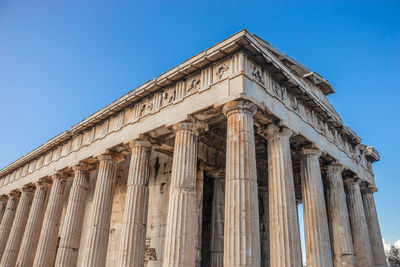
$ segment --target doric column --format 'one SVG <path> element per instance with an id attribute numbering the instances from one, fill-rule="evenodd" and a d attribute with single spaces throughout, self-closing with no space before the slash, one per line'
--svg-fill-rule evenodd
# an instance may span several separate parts
<path id="1" fill-rule="evenodd" d="M 376 191 L 376 187 L 369 187 L 362 190 L 362 195 L 366 220 L 369 232 L 370 239 L 372 252 L 374 257 L 375 266 L 387 266 L 385 252 L 383 246 L 382 238 L 380 229 L 378 219 L 373 193 Z"/>
<path id="2" fill-rule="evenodd" d="M 136 140 L 129 143 L 131 150 L 131 157 L 127 185 L 127 189 L 123 222 L 119 253 L 119 266 L 143 266 L 144 264 L 146 233 L 148 206 L 148 197 L 149 191 L 148 187 L 149 171 L 149 159 L 151 144 L 145 140 Z"/>
<path id="3" fill-rule="evenodd" d="M 175 140 L 170 189 L 165 241 L 163 257 L 163 267 L 195 266 L 195 250 L 197 229 L 196 206 L 196 179 L 197 159 L 198 125 L 194 123 L 186 122 L 174 124 L 173 129 L 175 132 Z"/>
<path id="4" fill-rule="evenodd" d="M 17 259 L 18 253 L 26 225 L 27 219 L 31 205 L 33 196 L 31 187 L 25 187 L 20 190 L 21 191 L 21 195 L 20 199 L 10 233 L 10 235 L 5 248 L 3 256 L 1 260 L 0 266 L 7 267 L 14 267 Z"/>
<path id="5" fill-rule="evenodd" d="M 356 261 L 357 266 L 361 266 L 366 267 L 374 266 L 374 262 L 371 248 L 369 235 L 364 210 L 360 188 L 361 179 L 356 177 L 352 178 L 345 179 L 345 185 L 347 201 L 348 207 L 353 240 L 354 244 L 355 255 Z"/>
<path id="6" fill-rule="evenodd" d="M 34 184 L 36 188 L 28 218 L 25 230 L 20 249 L 18 254 L 16 266 L 21 267 L 31 267 L 35 258 L 35 254 L 39 239 L 40 235 L 40 231 L 42 227 L 43 219 L 46 205 L 47 195 L 49 184 L 43 181 L 39 181 Z"/>
<path id="7" fill-rule="evenodd" d="M 53 180 L 47 206 L 44 217 L 41 231 L 33 266 L 38 267 L 48 267 L 53 266 L 56 252 L 59 229 L 63 206 L 66 185 L 66 181 L 64 176 L 58 173 L 51 176 Z"/>
<path id="8" fill-rule="evenodd" d="M 225 209 L 224 234 L 224 266 L 260 266 L 260 242 L 259 219 L 258 196 L 256 164 L 254 132 L 253 116 L 258 108 L 254 104 L 248 101 L 234 101 L 227 104 L 223 107 L 223 111 L 227 118 L 226 176 Z"/>
<path id="9" fill-rule="evenodd" d="M 355 263 L 354 250 L 350 226 L 348 211 L 345 196 L 342 174 L 343 168 L 340 164 L 332 164 L 327 167 L 326 176 L 327 174 L 327 202 L 330 225 L 330 229 L 332 245 L 332 250 L 335 267 L 347 266 L 352 267 L 356 266 Z"/>
<path id="10" fill-rule="evenodd" d="M 223 267 L 224 241 L 224 223 L 225 189 L 225 172 L 218 174 L 214 179 L 213 197 L 212 201 L 211 220 L 211 242 L 210 246 L 211 260 L 211 267 Z"/>
<path id="11" fill-rule="evenodd" d="M 0 225 L 0 259 L 2 258 L 9 236 L 12 225 L 17 207 L 19 196 L 19 192 L 13 191 L 12 192 L 8 194 L 8 199 L 7 204 L 2 221 Z"/>
<path id="12" fill-rule="evenodd" d="M 55 264 L 55 266 L 62 266 L 64 267 L 76 265 L 79 250 L 83 220 L 86 200 L 86 196 L 88 189 L 88 173 L 83 169 L 87 166 L 83 163 L 73 166 L 74 176 L 68 200 L 67 208 L 65 213 L 64 220 L 61 231 L 61 236 Z"/>
<path id="13" fill-rule="evenodd" d="M 88 231 L 85 258 L 84 256 L 83 266 L 94 266 L 98 267 L 105 266 L 107 252 L 112 204 L 112 203 L 116 170 L 116 166 L 121 159 L 113 154 L 107 153 L 98 156 L 99 163 L 98 174 L 94 194 L 92 215 Z"/>
<path id="14" fill-rule="evenodd" d="M 1 197 L 0 195 L 0 224 L 1 222 L 1 221 L 3 217 L 6 207 L 7 203 L 7 197 L 6 195 L 2 195 Z"/>
<path id="15" fill-rule="evenodd" d="M 301 180 L 303 205 L 306 251 L 307 266 L 316 267 L 320 266 L 329 267 L 333 266 L 330 242 L 329 229 L 323 187 L 319 159 L 321 151 L 317 149 L 305 149 L 303 148 L 301 152 L 302 156 L 300 163 L 301 167 Z"/>
<path id="16" fill-rule="evenodd" d="M 280 127 L 270 124 L 267 129 L 268 151 L 268 177 L 269 207 L 270 241 L 270 261 L 271 267 L 298 267 L 302 266 L 297 209 L 295 197 L 295 193 L 293 173 L 289 139 L 292 134 L 291 130 L 284 127 Z"/>

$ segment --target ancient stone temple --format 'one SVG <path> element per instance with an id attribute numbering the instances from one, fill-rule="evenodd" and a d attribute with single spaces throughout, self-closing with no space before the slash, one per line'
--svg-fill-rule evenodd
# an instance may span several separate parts
<path id="1" fill-rule="evenodd" d="M 306 265 L 316 267 L 325 266 L 386 266 L 385 258 L 373 194 L 376 189 L 371 163 L 380 159 L 374 147 L 362 144 L 360 139 L 341 119 L 326 97 L 334 92 L 328 81 L 277 50 L 258 37 L 242 30 L 135 89 L 47 142 L 0 171 L 0 266 L 85 266 L 159 266 L 170 267 L 199 266 L 261 266 L 284 267 L 303 265 L 298 210 L 298 205 L 303 205 Z"/>

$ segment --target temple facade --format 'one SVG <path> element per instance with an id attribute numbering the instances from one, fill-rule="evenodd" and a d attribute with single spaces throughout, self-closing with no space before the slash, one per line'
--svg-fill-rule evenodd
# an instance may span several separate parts
<path id="1" fill-rule="evenodd" d="M 62 266 L 146 266 L 150 267 L 223 266 L 263 266 L 282 267 L 303 266 L 298 210 L 298 205 L 303 205 L 306 263 L 310 267 L 331 266 L 387 266 L 373 194 L 377 190 L 371 163 L 379 160 L 379 154 L 373 147 L 362 144 L 360 139 L 341 119 L 326 96 L 335 92 L 328 81 L 277 50 L 260 38 L 242 30 L 133 90 L 4 168 L 0 172 L 0 266 L 37 267 Z"/>

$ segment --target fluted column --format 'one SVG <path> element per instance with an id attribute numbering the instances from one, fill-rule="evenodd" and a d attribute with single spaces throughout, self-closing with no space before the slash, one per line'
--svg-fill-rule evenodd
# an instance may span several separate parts
<path id="1" fill-rule="evenodd" d="M 103 154 L 98 156 L 99 164 L 97 180 L 94 194 L 92 216 L 89 226 L 87 238 L 86 251 L 83 263 L 83 266 L 94 266 L 98 267 L 105 266 L 106 262 L 107 249 L 108 245 L 110 222 L 115 178 L 117 162 L 122 159 L 113 154 Z"/>
<path id="2" fill-rule="evenodd" d="M 260 266 L 260 242 L 259 219 L 258 196 L 256 164 L 253 116 L 258 108 L 252 103 L 248 101 L 234 101 L 227 104 L 223 107 L 223 111 L 227 118 L 226 176 L 225 207 L 224 234 L 224 266 Z"/>
<path id="3" fill-rule="evenodd" d="M 341 165 L 335 163 L 328 166 L 326 171 L 327 179 L 327 202 L 330 226 L 331 239 L 332 243 L 332 249 L 334 264 L 335 267 L 347 266 L 352 267 L 356 266 L 355 263 L 354 250 L 351 232 L 348 211 L 345 197 L 342 174 L 343 168 Z"/>
<path id="4" fill-rule="evenodd" d="M 60 174 L 55 174 L 50 177 L 54 180 L 52 184 L 48 202 L 44 217 L 41 231 L 36 253 L 33 266 L 38 267 L 48 267 L 53 266 L 56 252 L 59 229 L 63 206 L 66 185 L 66 181 L 64 176 Z"/>
<path id="5" fill-rule="evenodd" d="M 197 229 L 196 206 L 196 181 L 197 159 L 198 125 L 194 123 L 186 122 L 174 124 L 173 129 L 175 132 L 175 140 L 172 171 L 170 185 L 168 213 L 163 258 L 163 267 L 172 267 L 195 266 L 195 250 Z"/>
<path id="6" fill-rule="evenodd" d="M 381 233 L 376 209 L 373 194 L 377 189 L 374 187 L 369 187 L 362 190 L 362 195 L 366 220 L 369 232 L 370 239 L 372 252 L 374 257 L 375 266 L 387 266 L 385 253 L 383 245 Z"/>
<path id="7" fill-rule="evenodd" d="M 210 247 L 211 259 L 211 267 L 223 267 L 224 242 L 224 223 L 225 189 L 225 172 L 223 175 L 219 175 L 214 178 L 214 183 L 212 204 L 211 217 L 211 243 Z"/>
<path id="8" fill-rule="evenodd" d="M 137 140 L 130 142 L 131 157 L 127 185 L 127 189 L 123 222 L 119 253 L 119 266 L 143 266 L 144 264 L 146 233 L 148 206 L 148 197 L 149 191 L 148 187 L 149 171 L 149 159 L 151 144 L 145 140 Z"/>
<path id="9" fill-rule="evenodd" d="M 360 188 L 361 179 L 356 177 L 354 178 L 349 178 L 345 180 L 345 187 L 351 227 L 354 246 L 356 262 L 357 266 L 367 267 L 374 266 L 374 262 L 371 248 L 369 235 L 365 215 Z"/>
<path id="10" fill-rule="evenodd" d="M 15 215 L 18 203 L 18 201 L 20 193 L 15 191 L 12 192 L 8 194 L 8 199 L 7 204 L 1 224 L 0 225 L 0 259 L 2 258 L 9 236 Z"/>
<path id="11" fill-rule="evenodd" d="M 267 129 L 268 151 L 268 181 L 269 203 L 270 245 L 270 267 L 295 267 L 302 266 L 300 243 L 300 239 L 294 183 L 292 164 L 289 139 L 292 134 L 291 130 L 284 127 L 280 127 L 270 124 Z"/>
<path id="12" fill-rule="evenodd" d="M 25 229 L 28 216 L 32 201 L 33 196 L 31 187 L 25 187 L 20 190 L 21 191 L 21 195 L 20 199 L 10 233 L 10 235 L 5 248 L 3 256 L 1 260 L 0 266 L 5 267 L 14 267 L 17 259 L 18 253 L 23 236 Z"/>
<path id="13" fill-rule="evenodd" d="M 83 220 L 86 201 L 86 196 L 88 189 L 88 173 L 83 169 L 87 166 L 82 163 L 72 167 L 74 173 L 74 177 L 69 195 L 68 202 L 61 231 L 61 236 L 55 264 L 58 267 L 64 266 L 62 267 L 76 266 L 78 254 L 79 251 Z"/>
<path id="14" fill-rule="evenodd" d="M 301 168 L 301 180 L 303 204 L 305 240 L 306 246 L 306 254 L 307 266 L 316 267 L 320 266 L 329 267 L 333 266 L 330 241 L 329 230 L 324 194 L 319 159 L 321 151 L 317 149 L 301 149 L 302 158 L 300 162 Z"/>
<path id="15" fill-rule="evenodd" d="M 2 219 L 3 218 L 7 203 L 7 196 L 3 195 L 1 196 L 0 197 L 0 224 Z"/>
<path id="16" fill-rule="evenodd" d="M 40 231 L 42 227 L 43 219 L 45 211 L 47 196 L 48 189 L 49 185 L 47 182 L 39 181 L 35 183 L 35 187 L 36 187 L 32 203 L 27 222 L 23 238 L 21 244 L 20 249 L 18 254 L 16 266 L 21 267 L 31 267 L 33 263 L 40 235 Z"/>

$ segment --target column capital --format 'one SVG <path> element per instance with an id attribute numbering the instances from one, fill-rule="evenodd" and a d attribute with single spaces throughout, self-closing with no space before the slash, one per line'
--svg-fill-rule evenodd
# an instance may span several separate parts
<path id="1" fill-rule="evenodd" d="M 89 167 L 87 163 L 83 162 L 79 162 L 78 164 L 72 166 L 71 168 L 74 172 L 78 171 L 82 171 L 86 172 L 86 171 L 88 168 Z"/>
<path id="2" fill-rule="evenodd" d="M 136 147 L 141 147 L 150 149 L 152 146 L 151 142 L 149 140 L 143 138 L 139 139 L 131 140 L 128 144 L 131 150 L 132 149 Z"/>
<path id="3" fill-rule="evenodd" d="M 59 171 L 60 172 L 53 173 L 55 174 L 50 175 L 51 180 L 53 181 L 58 179 L 62 180 L 60 179 L 66 180 L 68 177 L 67 173 Z"/>
<path id="4" fill-rule="evenodd" d="M 117 153 L 110 151 L 107 152 L 99 155 L 98 154 L 97 158 L 100 162 L 103 161 L 113 161 L 116 165 L 124 160 L 125 160 L 125 156 L 120 153 Z"/>
<path id="5" fill-rule="evenodd" d="M 33 184 L 29 184 L 25 185 L 20 189 L 21 193 L 24 192 L 28 192 L 32 193 L 34 192 L 34 188 Z"/>
<path id="6" fill-rule="evenodd" d="M 244 112 L 251 113 L 249 114 L 253 115 L 255 114 L 257 110 L 257 106 L 253 103 L 251 101 L 245 100 L 240 100 L 238 101 L 234 101 L 227 103 L 223 106 L 222 110 L 225 115 L 225 116 L 229 116 L 231 113 L 236 112 L 240 112 L 238 111 Z"/>
<path id="7" fill-rule="evenodd" d="M 20 197 L 20 193 L 21 194 L 19 190 L 12 190 L 11 192 L 7 193 L 8 198 L 15 197 Z"/>
<path id="8" fill-rule="evenodd" d="M 199 132 L 205 129 L 205 128 L 204 124 L 197 122 L 180 122 L 173 125 L 172 128 L 174 132 L 177 132 L 181 130 L 188 130 L 193 132 L 194 134 L 199 135 Z"/>
<path id="9" fill-rule="evenodd" d="M 274 138 L 277 136 L 285 136 L 289 138 L 292 136 L 293 132 L 292 130 L 286 127 L 282 126 L 277 126 L 273 124 L 269 124 L 265 130 L 263 131 L 267 134 L 266 138 L 267 140 L 273 138 Z"/>
<path id="10" fill-rule="evenodd" d="M 343 173 L 344 167 L 342 165 L 336 162 L 329 164 L 327 167 L 326 173 L 329 175 L 339 174 L 341 175 L 342 171 Z"/>
<path id="11" fill-rule="evenodd" d="M 215 179 L 221 179 L 225 180 L 226 174 L 225 170 L 221 169 L 217 169 L 219 170 L 213 170 L 207 173 L 209 174 L 209 175 Z"/>
<path id="12" fill-rule="evenodd" d="M 367 184 L 361 184 L 360 188 L 363 194 L 363 195 L 372 194 L 377 191 L 378 191 L 377 187 L 374 186 L 374 185 L 366 183 Z"/>
<path id="13" fill-rule="evenodd" d="M 36 188 L 47 187 L 51 185 L 51 181 L 48 179 L 40 179 L 40 180 L 33 182 L 33 183 Z"/>
<path id="14" fill-rule="evenodd" d="M 357 184 L 360 185 L 362 181 L 358 176 L 354 176 L 354 177 L 345 178 L 344 181 L 345 185 L 348 186 L 352 186 Z"/>
<path id="15" fill-rule="evenodd" d="M 316 148 L 302 148 L 301 151 L 301 155 L 304 156 L 315 156 L 319 158 L 321 156 L 322 152 L 322 151 Z"/>

